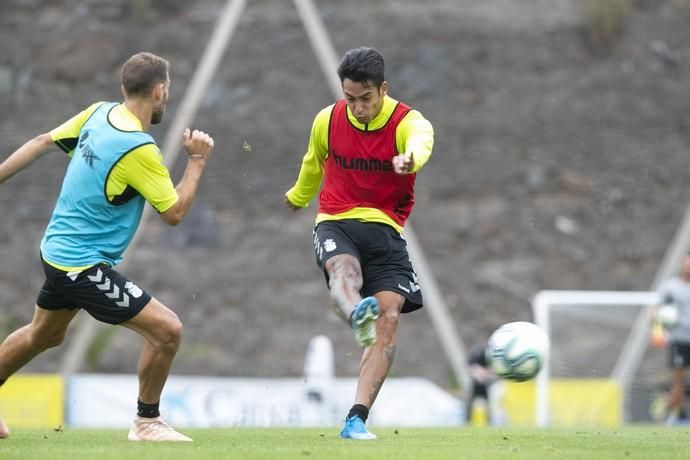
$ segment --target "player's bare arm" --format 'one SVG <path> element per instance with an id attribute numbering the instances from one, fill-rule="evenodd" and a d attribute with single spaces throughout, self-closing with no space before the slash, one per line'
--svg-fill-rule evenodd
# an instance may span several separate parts
<path id="1" fill-rule="evenodd" d="M 160 214 L 163 221 L 172 226 L 178 225 L 184 218 L 191 206 L 194 197 L 195 197 L 202 174 L 208 160 L 212 155 L 214 144 L 213 138 L 205 132 L 198 130 L 191 131 L 188 127 L 183 134 L 183 146 L 188 156 L 189 160 L 182 178 L 176 188 L 178 195 L 178 200 L 171 208 Z"/>
<path id="2" fill-rule="evenodd" d="M 45 133 L 39 135 L 28 141 L 11 154 L 5 161 L 0 164 L 0 185 L 20 171 L 26 168 L 37 159 L 51 150 L 54 144 L 49 133 Z"/>

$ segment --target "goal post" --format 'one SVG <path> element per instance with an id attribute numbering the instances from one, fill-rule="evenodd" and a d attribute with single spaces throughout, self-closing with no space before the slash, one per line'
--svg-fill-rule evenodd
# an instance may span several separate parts
<path id="1" fill-rule="evenodd" d="M 590 291 L 568 290 L 547 290 L 538 292 L 532 303 L 535 323 L 545 331 L 551 342 L 551 352 L 536 380 L 535 411 L 535 422 L 540 428 L 551 425 L 550 383 L 553 376 L 584 377 L 594 375 L 611 378 L 619 385 L 626 400 L 641 363 L 648 341 L 649 322 L 640 313 L 650 305 L 658 303 L 659 297 L 656 291 Z M 627 407 L 629 403 L 625 401 L 622 406 Z"/>

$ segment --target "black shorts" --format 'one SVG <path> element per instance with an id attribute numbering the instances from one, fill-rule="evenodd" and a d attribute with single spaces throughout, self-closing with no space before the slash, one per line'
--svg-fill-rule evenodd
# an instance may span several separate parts
<path id="1" fill-rule="evenodd" d="M 99 264 L 79 272 L 65 272 L 54 267 L 42 260 L 44 270 L 46 277 L 45 283 L 41 289 L 36 302 L 39 307 L 48 310 L 72 309 L 81 308 L 85 310 L 96 319 L 106 323 L 119 324 L 132 318 L 138 314 L 151 299 L 150 295 L 124 276 L 105 264 Z"/>
<path id="2" fill-rule="evenodd" d="M 334 255 L 349 254 L 357 258 L 362 268 L 363 284 L 360 294 L 365 297 L 372 296 L 378 292 L 385 291 L 397 292 L 406 299 L 401 312 L 406 313 L 422 308 L 423 304 L 422 295 L 417 278 L 409 258 L 406 241 L 393 227 L 385 224 L 366 222 L 350 219 L 319 222 L 314 229 L 314 247 L 317 264 L 324 272 L 328 284 L 328 275 L 325 270 L 325 262 Z"/>
<path id="3" fill-rule="evenodd" d="M 671 342 L 669 346 L 669 366 L 674 369 L 685 368 L 690 368 L 690 343 L 678 342 Z"/>

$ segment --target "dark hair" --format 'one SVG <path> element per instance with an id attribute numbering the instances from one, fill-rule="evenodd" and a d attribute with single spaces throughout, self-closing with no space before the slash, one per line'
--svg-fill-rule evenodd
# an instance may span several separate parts
<path id="1" fill-rule="evenodd" d="M 342 83 L 346 78 L 358 83 L 362 83 L 367 87 L 370 81 L 374 86 L 378 88 L 384 80 L 384 59 L 380 52 L 373 48 L 369 47 L 358 47 L 350 50 L 345 54 L 340 63 L 337 70 L 339 76 Z"/>
<path id="2" fill-rule="evenodd" d="M 156 84 L 167 81 L 169 74 L 169 62 L 163 58 L 148 52 L 140 52 L 130 57 L 123 65 L 121 69 L 121 82 L 127 96 L 148 96 Z"/>

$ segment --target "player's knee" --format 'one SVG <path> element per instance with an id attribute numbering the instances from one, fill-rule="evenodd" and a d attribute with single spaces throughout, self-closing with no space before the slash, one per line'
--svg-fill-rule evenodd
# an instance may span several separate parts
<path id="1" fill-rule="evenodd" d="M 385 329 L 395 330 L 397 327 L 400 315 L 399 310 L 396 306 L 387 307 L 382 305 L 381 310 L 380 316 L 378 322 L 380 322 L 382 327 Z"/>
<path id="2" fill-rule="evenodd" d="M 177 348 L 180 344 L 182 339 L 183 329 L 183 325 L 176 314 L 165 321 L 164 330 L 164 336 L 162 341 L 164 346 Z"/>

